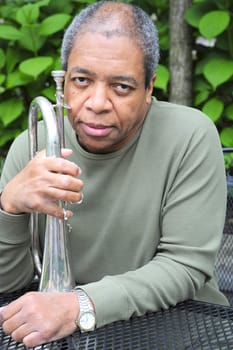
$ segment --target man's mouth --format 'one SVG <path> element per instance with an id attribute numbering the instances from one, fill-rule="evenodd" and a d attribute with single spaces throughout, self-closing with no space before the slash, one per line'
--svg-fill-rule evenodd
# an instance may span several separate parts
<path id="1" fill-rule="evenodd" d="M 96 137 L 102 137 L 106 136 L 111 132 L 112 128 L 112 127 L 104 125 L 99 124 L 89 123 L 80 122 L 80 124 L 79 125 L 86 135 Z"/>

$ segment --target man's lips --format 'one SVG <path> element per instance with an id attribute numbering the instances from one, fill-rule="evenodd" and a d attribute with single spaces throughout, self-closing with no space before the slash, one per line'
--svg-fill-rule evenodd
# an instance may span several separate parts
<path id="1" fill-rule="evenodd" d="M 79 126 L 80 126 L 83 131 L 84 131 L 86 135 L 91 136 L 98 137 L 102 137 L 106 136 L 111 132 L 112 128 L 111 126 L 99 125 L 101 124 L 88 123 L 80 122 Z"/>

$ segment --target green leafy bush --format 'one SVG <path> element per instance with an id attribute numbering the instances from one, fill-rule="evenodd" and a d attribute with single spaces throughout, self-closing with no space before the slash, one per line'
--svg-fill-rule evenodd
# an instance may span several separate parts
<path id="1" fill-rule="evenodd" d="M 49 74 L 50 70 L 55 69 L 59 67 L 59 51 L 58 44 L 64 28 L 68 23 L 71 17 L 69 13 L 55 13 L 58 11 L 63 11 L 63 9 L 57 9 L 55 1 L 46 0 L 29 2 L 27 1 L 11 1 L 7 0 L 4 5 L 0 7 L 0 16 L 1 20 L 0 31 L 0 41 L 1 45 L 0 54 L 0 66 L 1 70 L 0 79 L 0 92 L 1 96 L 0 109 L 0 144 L 2 157 L 4 157 L 9 145 L 19 132 L 27 127 L 27 115 L 30 101 L 37 95 L 44 95 L 53 99 L 53 87 L 51 87 L 51 80 Z M 48 14 L 48 10 L 52 12 Z"/>
<path id="2" fill-rule="evenodd" d="M 194 35 L 195 43 L 194 48 L 196 52 L 194 88 L 194 105 L 204 111 L 215 123 L 219 131 L 222 144 L 225 147 L 233 147 L 233 128 L 232 124 L 233 118 L 233 2 L 226 0 L 196 0 L 186 13 L 186 20 L 194 29 Z"/>
<path id="3" fill-rule="evenodd" d="M 42 94 L 54 102 L 54 83 L 50 73 L 53 69 L 60 69 L 60 46 L 64 31 L 70 21 L 81 9 L 96 0 L 2 0 L 0 7 L 0 147 L 1 151 L 0 160 L 4 158 L 11 142 L 19 133 L 27 127 L 29 105 L 33 98 Z M 233 103 L 232 99 L 233 83 L 233 2 L 229 0 L 193 0 L 193 4 L 187 11 L 185 17 L 187 21 L 193 28 L 193 51 L 195 55 L 193 95 L 194 106 L 203 110 L 217 124 L 223 146 L 233 146 Z M 127 0 L 123 2 L 134 3 L 142 7 L 154 20 L 158 29 L 161 51 L 161 57 L 155 85 L 155 95 L 161 99 L 169 99 L 169 72 L 168 68 L 169 46 L 169 0 Z"/>

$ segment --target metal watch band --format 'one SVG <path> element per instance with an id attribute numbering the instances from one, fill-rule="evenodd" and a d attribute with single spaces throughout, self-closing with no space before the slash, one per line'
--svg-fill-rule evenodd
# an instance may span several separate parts
<path id="1" fill-rule="evenodd" d="M 76 325 L 78 326 L 81 331 L 89 331 L 94 330 L 95 326 L 95 311 L 93 306 L 87 294 L 80 288 L 78 288 L 73 290 L 76 294 L 79 302 L 80 310 L 78 318 L 76 321 Z M 81 320 L 83 316 L 90 317 L 91 317 L 91 323 L 92 323 L 91 327 L 87 329 L 82 327 L 82 323 Z"/>
<path id="2" fill-rule="evenodd" d="M 80 288 L 74 290 L 77 294 L 80 302 L 80 312 L 91 311 L 89 310 L 94 311 L 94 309 L 90 300 L 86 293 Z"/>

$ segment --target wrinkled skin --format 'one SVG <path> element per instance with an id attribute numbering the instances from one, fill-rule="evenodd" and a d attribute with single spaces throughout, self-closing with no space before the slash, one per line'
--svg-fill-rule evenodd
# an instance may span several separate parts
<path id="1" fill-rule="evenodd" d="M 7 306 L 0 308 L 0 317 L 5 333 L 10 334 L 13 339 L 18 342 L 23 342 L 28 347 L 33 347 L 43 343 L 58 339 L 74 332 L 75 328 L 75 320 L 79 312 L 79 308 L 76 295 L 72 292 L 68 293 L 55 293 L 29 292 L 11 303 Z"/>

